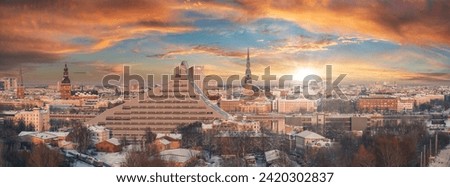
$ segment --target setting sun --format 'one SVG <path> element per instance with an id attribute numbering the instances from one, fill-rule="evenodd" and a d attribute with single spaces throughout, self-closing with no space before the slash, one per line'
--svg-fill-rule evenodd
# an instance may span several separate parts
<path id="1" fill-rule="evenodd" d="M 315 75 L 317 75 L 317 71 L 313 70 L 315 69 L 310 68 L 306 67 L 308 68 L 303 68 L 299 69 L 294 73 L 293 78 L 295 80 L 297 80 L 302 81 L 306 76 L 314 74 Z"/>

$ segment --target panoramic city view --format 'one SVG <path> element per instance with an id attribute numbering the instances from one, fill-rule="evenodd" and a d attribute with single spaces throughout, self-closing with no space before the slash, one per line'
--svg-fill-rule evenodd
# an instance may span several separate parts
<path id="1" fill-rule="evenodd" d="M 387 1 L 328 0 L 324 1 L 295 0 L 265 1 L 240 0 L 230 1 L 213 0 L 61 1 L 16 1 L 0 0 L 0 166 L 5 167 L 450 167 L 450 2 L 445 0 Z"/>

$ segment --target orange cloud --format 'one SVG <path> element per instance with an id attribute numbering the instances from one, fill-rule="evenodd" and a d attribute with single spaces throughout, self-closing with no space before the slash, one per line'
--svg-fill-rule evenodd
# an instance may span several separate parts
<path id="1" fill-rule="evenodd" d="M 0 1 L 0 8 L 0 47 L 0 66 L 6 69 L 13 68 L 16 63 L 33 63 L 40 62 L 40 56 L 44 62 L 46 56 L 48 63 L 59 59 L 69 53 L 98 51 L 112 46 L 121 41 L 150 33 L 178 33 L 191 31 L 195 29 L 187 24 L 179 14 L 180 2 L 175 0 L 160 1 L 156 0 L 149 0 L 127 1 L 123 0 L 75 1 L 55 1 L 45 0 L 37 1 L 30 0 L 26 1 Z M 13 58 L 19 55 L 30 56 L 30 58 Z"/>
<path id="2" fill-rule="evenodd" d="M 246 53 L 245 52 L 233 51 L 226 50 L 216 46 L 198 45 L 195 46 L 190 48 L 188 48 L 168 51 L 168 52 L 160 54 L 157 54 L 147 55 L 147 57 L 154 58 L 154 57 L 159 58 L 170 58 L 177 55 L 181 55 L 200 54 L 209 54 L 218 56 L 233 57 L 241 58 L 245 57 Z"/>
<path id="3" fill-rule="evenodd" d="M 295 53 L 303 51 L 320 51 L 327 50 L 329 46 L 333 46 L 338 44 L 337 42 L 329 38 L 324 38 L 316 40 L 312 40 L 308 38 L 300 37 L 296 37 L 298 38 L 292 38 L 276 42 L 278 43 L 270 48 L 273 53 Z M 267 52 L 270 53 L 270 51 Z"/>
<path id="4" fill-rule="evenodd" d="M 335 32 L 349 34 L 364 34 L 383 39 L 387 39 L 401 43 L 424 44 L 450 44 L 450 21 L 448 23 L 450 2 L 445 0 L 430 1 L 422 0 L 406 1 L 402 0 L 384 1 L 333 0 L 318 1 L 304 0 L 268 0 L 264 1 L 240 0 L 239 3 L 250 17 L 260 18 L 265 17 L 280 18 L 293 21 L 297 23 L 302 27 L 310 30 L 324 32 Z"/>

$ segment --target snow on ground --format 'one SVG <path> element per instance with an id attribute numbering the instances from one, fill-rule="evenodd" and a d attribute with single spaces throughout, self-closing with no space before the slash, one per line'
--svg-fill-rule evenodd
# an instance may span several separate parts
<path id="1" fill-rule="evenodd" d="M 184 149 L 181 148 L 177 149 L 173 149 L 161 151 L 160 154 L 161 159 L 165 160 L 166 161 L 173 161 L 182 163 L 186 162 L 192 158 L 198 156 L 200 153 L 201 152 L 196 150 Z"/>
<path id="2" fill-rule="evenodd" d="M 222 158 L 219 156 L 212 156 L 211 159 L 208 160 L 208 167 L 219 167 L 221 166 Z"/>
<path id="3" fill-rule="evenodd" d="M 113 167 L 120 167 L 121 165 L 125 160 L 126 156 L 126 152 L 109 153 L 101 152 L 97 152 L 99 153 L 95 156 L 94 157 L 103 162 Z"/>
<path id="4" fill-rule="evenodd" d="M 91 165 L 79 160 L 78 160 L 73 163 L 73 167 L 95 167 Z"/>
<path id="5" fill-rule="evenodd" d="M 122 163 L 125 161 L 127 153 L 132 150 L 139 150 L 140 146 L 136 146 L 128 145 L 129 146 L 125 146 L 121 152 L 114 153 L 98 152 L 96 156 L 94 156 L 94 157 L 108 165 L 112 167 L 121 167 Z"/>
<path id="6" fill-rule="evenodd" d="M 434 162 L 433 162 L 428 166 L 433 167 L 450 167 L 450 146 L 449 144 L 446 148 L 440 151 Z"/>

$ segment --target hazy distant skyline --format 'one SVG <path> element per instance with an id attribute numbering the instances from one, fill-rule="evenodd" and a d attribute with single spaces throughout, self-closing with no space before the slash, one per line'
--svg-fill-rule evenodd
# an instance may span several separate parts
<path id="1" fill-rule="evenodd" d="M 351 0 L 297 1 L 194 1 L 158 0 L 142 1 L 45 1 L 7 1 L 1 0 L 0 8 L 0 77 L 17 75 L 20 64 L 23 68 L 25 82 L 30 84 L 43 82 L 54 83 L 62 78 L 62 72 L 65 62 L 69 67 L 71 80 L 75 83 L 87 82 L 91 83 L 100 82 L 102 76 L 111 73 L 120 73 L 124 64 L 131 66 L 132 73 L 140 74 L 155 73 L 171 73 L 173 67 L 186 59 L 190 65 L 205 65 L 205 74 L 231 75 L 244 73 L 246 49 L 250 48 L 252 68 L 254 74 L 262 74 L 265 67 L 270 66 L 273 74 L 291 74 L 298 78 L 307 73 L 325 74 L 325 64 L 332 64 L 334 77 L 341 73 L 347 73 L 346 82 L 392 81 L 407 83 L 436 84 L 449 85 L 450 81 L 450 11 L 450 2 L 445 0 L 427 1 L 363 1 Z"/>

